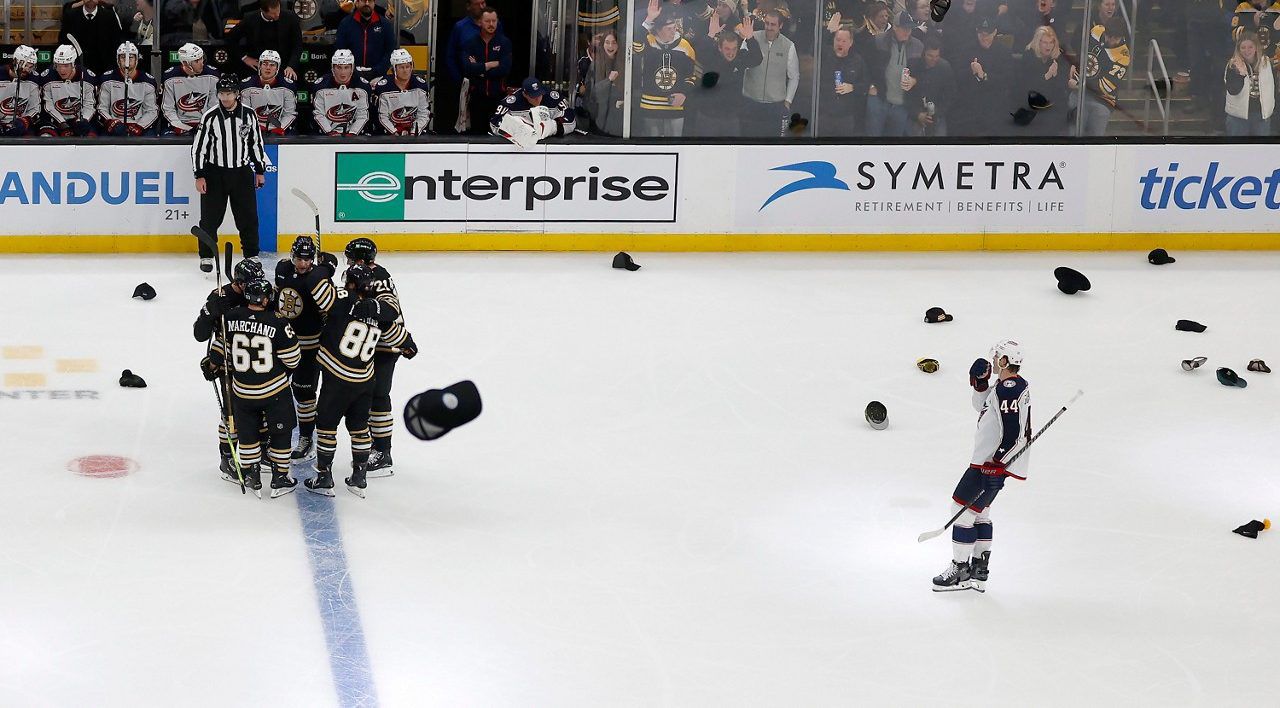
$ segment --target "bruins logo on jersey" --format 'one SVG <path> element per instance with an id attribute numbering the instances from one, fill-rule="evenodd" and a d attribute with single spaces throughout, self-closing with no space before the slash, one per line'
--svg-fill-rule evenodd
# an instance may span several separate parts
<path id="1" fill-rule="evenodd" d="M 663 65 L 656 71 L 654 76 L 655 84 L 660 90 L 667 91 L 674 88 L 678 80 L 678 74 L 671 65 L 671 59 L 670 55 L 663 55 Z"/>
<path id="2" fill-rule="evenodd" d="M 278 299 L 278 309 L 281 315 L 288 319 L 295 319 L 301 315 L 304 309 L 304 301 L 300 293 L 292 287 L 285 287 L 280 289 Z"/>
<path id="3" fill-rule="evenodd" d="M 1099 62 L 1097 56 L 1093 54 L 1088 54 L 1086 62 L 1086 75 L 1091 78 L 1097 76 L 1099 69 Z"/>

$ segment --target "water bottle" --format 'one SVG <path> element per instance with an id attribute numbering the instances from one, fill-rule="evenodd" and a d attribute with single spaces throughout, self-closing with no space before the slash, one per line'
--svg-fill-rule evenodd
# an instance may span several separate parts
<path id="1" fill-rule="evenodd" d="M 843 71 L 838 69 L 834 71 L 834 80 L 835 88 L 838 90 L 840 86 L 843 82 Z"/>

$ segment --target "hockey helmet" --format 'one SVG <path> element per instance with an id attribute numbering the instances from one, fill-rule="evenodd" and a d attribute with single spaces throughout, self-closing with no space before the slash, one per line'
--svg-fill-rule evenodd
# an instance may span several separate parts
<path id="1" fill-rule="evenodd" d="M 183 63 L 195 62 L 204 58 L 204 52 L 202 48 L 193 43 L 187 43 L 178 48 L 178 58 Z"/>
<path id="2" fill-rule="evenodd" d="M 247 258 L 238 262 L 234 269 L 233 276 L 234 282 L 247 283 L 256 280 L 265 278 L 264 270 L 260 262 L 255 259 Z"/>
<path id="3" fill-rule="evenodd" d="M 347 290 L 356 292 L 362 294 L 371 294 L 374 292 L 373 285 L 375 278 L 374 272 L 371 267 L 357 264 L 349 266 L 344 273 L 343 278 L 344 285 Z"/>
<path id="4" fill-rule="evenodd" d="M 240 85 L 234 75 L 227 74 L 218 79 L 216 90 L 217 93 L 231 93 L 238 94 L 240 90 Z"/>
<path id="5" fill-rule="evenodd" d="M 25 45 L 21 45 L 14 50 L 12 59 L 15 67 L 24 71 L 29 71 L 35 67 L 38 60 L 38 56 L 36 52 L 32 47 Z"/>
<path id="6" fill-rule="evenodd" d="M 266 49 L 259 55 L 259 62 L 274 62 L 277 66 L 281 64 L 281 55 L 276 50 Z"/>
<path id="7" fill-rule="evenodd" d="M 116 53 L 117 57 L 122 56 L 131 56 L 138 57 L 140 54 L 136 45 L 129 41 L 125 41 L 118 46 Z"/>
<path id="8" fill-rule="evenodd" d="M 274 289 L 271 283 L 261 277 L 244 283 L 243 290 L 245 298 L 249 303 L 256 304 L 263 304 L 270 301 L 274 296 Z"/>
<path id="9" fill-rule="evenodd" d="M 290 252 L 293 259 L 309 260 L 314 261 L 316 257 L 317 253 L 315 242 L 311 236 L 303 235 L 299 235 L 294 241 L 291 247 Z"/>
<path id="10" fill-rule="evenodd" d="M 375 242 L 371 238 L 361 237 L 352 240 L 345 248 L 344 253 L 349 264 L 353 263 L 357 261 L 362 261 L 367 264 L 376 261 L 377 249 Z"/>
<path id="11" fill-rule="evenodd" d="M 53 64 L 74 64 L 78 56 L 74 48 L 68 44 L 58 46 L 53 55 Z"/>
<path id="12" fill-rule="evenodd" d="M 390 58 L 390 65 L 393 67 L 404 64 L 408 64 L 413 65 L 413 59 L 410 53 L 406 50 L 402 48 L 398 48 L 391 53 Z"/>
<path id="13" fill-rule="evenodd" d="M 1008 364 L 1021 366 L 1023 359 L 1023 353 L 1020 344 L 1013 340 L 1002 340 L 993 347 L 991 353 L 991 358 L 993 366 L 997 366 L 1002 357 L 1008 359 Z"/>
<path id="14" fill-rule="evenodd" d="M 355 66 L 355 61 L 354 55 L 349 49 L 339 49 L 334 52 L 330 62 L 331 66 Z"/>

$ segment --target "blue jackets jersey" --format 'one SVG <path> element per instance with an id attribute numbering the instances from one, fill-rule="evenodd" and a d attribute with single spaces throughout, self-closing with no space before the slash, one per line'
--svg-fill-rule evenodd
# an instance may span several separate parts
<path id="1" fill-rule="evenodd" d="M 985 392 L 973 392 L 972 402 L 979 415 L 971 464 L 977 466 L 989 466 L 992 462 L 1003 463 L 1028 443 L 1031 436 L 1031 408 L 1029 385 L 1025 379 L 1016 375 L 1008 379 L 995 381 Z M 1023 454 L 1007 471 L 1020 478 L 1025 478 L 1030 456 Z"/>
<path id="2" fill-rule="evenodd" d="M 544 94 L 540 105 L 550 109 L 553 117 L 557 123 L 557 135 L 563 135 L 574 130 L 576 126 L 576 112 L 564 95 L 554 90 L 548 90 Z M 491 129 L 496 130 L 500 124 L 502 118 L 506 113 L 527 112 L 533 107 L 522 90 L 518 90 L 500 101 L 498 107 L 490 120 Z"/>

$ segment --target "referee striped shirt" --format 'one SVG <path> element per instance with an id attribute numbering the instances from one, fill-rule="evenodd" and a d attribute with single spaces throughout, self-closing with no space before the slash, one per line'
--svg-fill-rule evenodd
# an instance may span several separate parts
<path id="1" fill-rule="evenodd" d="M 205 113 L 196 129 L 191 153 L 194 173 L 197 178 L 205 177 L 208 167 L 236 168 L 250 165 L 256 174 L 265 174 L 266 164 L 263 139 L 256 115 L 252 110 L 239 103 L 231 110 L 224 109 L 220 103 Z"/>

